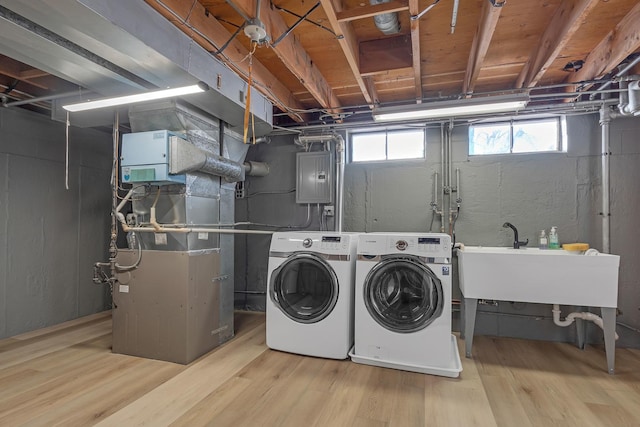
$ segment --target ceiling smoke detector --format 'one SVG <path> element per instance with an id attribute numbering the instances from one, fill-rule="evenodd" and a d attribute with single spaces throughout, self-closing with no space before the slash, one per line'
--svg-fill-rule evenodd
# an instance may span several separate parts
<path id="1" fill-rule="evenodd" d="M 244 32 L 253 42 L 260 43 L 266 40 L 267 36 L 266 29 L 265 31 L 264 24 L 258 19 L 251 19 L 244 28 Z"/>

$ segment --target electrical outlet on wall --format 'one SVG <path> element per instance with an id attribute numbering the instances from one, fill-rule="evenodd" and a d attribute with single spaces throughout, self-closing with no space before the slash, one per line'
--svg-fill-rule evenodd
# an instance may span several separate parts
<path id="1" fill-rule="evenodd" d="M 331 217 L 329 216 L 334 216 L 334 206 L 332 205 L 325 205 L 324 208 L 324 212 L 325 216 Z"/>
<path id="2" fill-rule="evenodd" d="M 235 197 L 236 199 L 240 199 L 245 198 L 246 194 L 245 188 L 244 181 L 237 181 L 236 184 L 235 193 Z"/>

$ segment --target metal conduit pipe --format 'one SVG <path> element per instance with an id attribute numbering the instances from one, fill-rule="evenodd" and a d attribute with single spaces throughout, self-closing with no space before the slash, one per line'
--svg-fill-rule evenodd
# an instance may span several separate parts
<path id="1" fill-rule="evenodd" d="M 609 180 L 610 164 L 610 147 L 609 132 L 611 117 L 609 108 L 603 105 L 600 111 L 601 139 L 601 165 L 602 205 L 602 253 L 610 253 L 610 186 Z"/>
<path id="2" fill-rule="evenodd" d="M 76 96 L 80 93 L 76 90 L 77 91 L 63 93 L 44 96 L 36 97 L 31 98 L 18 101 L 9 102 L 3 103 L 3 107 L 12 107 L 31 104 L 43 101 L 50 101 L 58 99 L 65 98 L 73 96 Z"/>
<path id="3" fill-rule="evenodd" d="M 640 63 L 640 54 L 632 61 L 625 66 L 617 73 L 615 77 L 622 77 L 639 63 Z M 588 99 L 593 100 L 597 94 L 597 92 L 605 89 L 611 85 L 614 80 L 613 79 L 606 82 L 595 91 L 596 93 L 592 93 Z"/>

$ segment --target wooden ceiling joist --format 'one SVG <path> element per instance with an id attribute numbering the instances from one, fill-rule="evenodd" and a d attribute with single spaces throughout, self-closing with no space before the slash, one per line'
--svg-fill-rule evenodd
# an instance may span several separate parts
<path id="1" fill-rule="evenodd" d="M 564 0 L 554 15 L 543 35 L 539 43 L 533 50 L 529 60 L 523 68 L 517 80 L 516 87 L 535 87 L 551 65 L 580 26 L 599 2 L 599 0 Z"/>
<path id="2" fill-rule="evenodd" d="M 209 51 L 214 51 L 225 44 L 232 36 L 221 23 L 214 17 L 206 12 L 205 8 L 199 3 L 184 2 L 180 0 L 144 0 L 148 4 L 179 28 L 194 39 L 203 47 Z M 261 63 L 254 59 L 252 69 L 252 79 L 259 84 L 254 86 L 277 107 L 285 112 L 289 112 L 290 117 L 296 121 L 302 121 L 300 115 L 290 111 L 294 109 L 300 110 L 304 109 L 304 105 L 297 101 L 293 94 Z M 238 40 L 233 39 L 223 53 L 222 60 L 242 77 L 247 79 L 249 72 L 247 61 L 241 61 L 250 53 Z"/>
<path id="3" fill-rule="evenodd" d="M 0 74 L 6 75 L 16 80 L 21 81 L 37 88 L 46 90 L 51 88 L 44 82 L 31 80 L 35 78 L 50 75 L 47 73 L 40 75 L 34 75 L 27 72 L 30 70 L 24 70 L 21 64 L 9 58 L 0 55 Z"/>
<path id="4" fill-rule="evenodd" d="M 421 59 L 420 36 L 420 30 L 419 19 L 411 19 L 410 26 L 412 57 L 412 64 L 414 76 L 415 88 L 415 99 L 417 103 L 421 103 L 423 97 L 422 78 Z M 418 0 L 409 0 L 409 12 L 411 17 L 417 16 L 420 13 Z"/>
<path id="5" fill-rule="evenodd" d="M 341 12 L 343 7 L 341 0 L 320 0 L 321 3 L 333 30 L 337 37 L 342 50 L 348 63 L 352 73 L 361 91 L 366 103 L 373 106 L 374 100 L 360 72 L 359 55 L 359 45 L 358 40 L 352 27 L 350 22 L 339 22 L 337 18 L 337 13 Z"/>
<path id="6" fill-rule="evenodd" d="M 380 14 L 404 11 L 408 10 L 409 7 L 406 0 L 393 0 L 389 2 L 372 5 L 368 4 L 363 6 L 341 11 L 336 14 L 338 22 L 346 22 L 373 17 Z"/>
<path id="7" fill-rule="evenodd" d="M 574 73 L 569 77 L 568 82 L 572 83 L 601 77 L 611 71 L 621 63 L 626 57 L 640 49 L 640 1 L 630 11 L 616 26 L 591 52 L 587 57 L 583 66 L 578 72 Z"/>
<path id="8" fill-rule="evenodd" d="M 473 42 L 467 65 L 463 86 L 463 93 L 469 95 L 473 92 L 476 83 L 499 19 L 502 9 L 509 6 L 499 7 L 493 7 L 490 1 L 484 1 L 480 20 Z"/>
<path id="9" fill-rule="evenodd" d="M 329 84 L 298 40 L 294 35 L 288 35 L 280 40 L 276 46 L 270 46 L 282 62 L 298 79 L 324 109 L 335 118 L 339 118 L 341 103 Z M 261 0 L 260 18 L 264 25 L 267 33 L 272 40 L 276 40 L 289 29 L 286 23 L 276 9 L 272 9 L 266 0 Z M 256 2 L 252 0 L 229 0 L 248 17 L 256 17 Z"/>

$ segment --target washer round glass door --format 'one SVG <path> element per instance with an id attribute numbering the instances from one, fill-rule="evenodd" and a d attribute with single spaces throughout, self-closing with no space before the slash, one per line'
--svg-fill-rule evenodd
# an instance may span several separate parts
<path id="1" fill-rule="evenodd" d="M 408 257 L 392 257 L 384 260 L 374 266 L 365 279 L 364 288 L 364 300 L 366 308 L 373 319 L 386 329 L 396 332 L 405 333 L 418 331 L 425 328 L 442 314 L 444 296 L 441 282 L 433 272 L 419 260 Z"/>
<path id="2" fill-rule="evenodd" d="M 314 323 L 323 319 L 331 313 L 338 299 L 339 286 L 336 274 L 332 267 L 318 255 L 311 253 L 297 253 L 287 258 L 272 274 L 270 286 L 270 296 L 275 305 L 288 317 L 300 323 Z"/>

